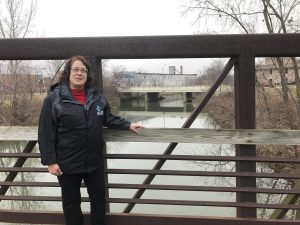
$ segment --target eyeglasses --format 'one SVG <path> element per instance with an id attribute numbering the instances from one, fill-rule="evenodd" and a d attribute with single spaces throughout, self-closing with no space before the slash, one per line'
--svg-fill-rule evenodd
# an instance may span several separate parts
<path id="1" fill-rule="evenodd" d="M 86 73 L 89 71 L 87 69 L 83 68 L 79 68 L 75 67 L 77 68 L 72 68 L 71 71 L 77 73 L 79 72 L 87 74 Z"/>

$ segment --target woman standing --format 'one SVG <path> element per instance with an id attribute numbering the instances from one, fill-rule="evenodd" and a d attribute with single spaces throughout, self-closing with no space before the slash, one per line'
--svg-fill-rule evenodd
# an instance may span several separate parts
<path id="1" fill-rule="evenodd" d="M 84 223 L 81 207 L 81 198 L 80 187 L 83 180 L 87 188 L 91 204 L 91 225 L 105 225 L 105 185 L 104 181 L 103 134 L 103 126 L 118 129 L 128 129 L 137 133 L 141 125 L 132 123 L 126 120 L 111 114 L 109 106 L 105 97 L 91 83 L 91 74 L 89 62 L 83 56 L 74 56 L 65 62 L 65 67 L 57 84 L 51 87 L 51 91 L 44 101 L 40 116 L 38 135 L 38 141 L 41 154 L 41 161 L 43 165 L 47 165 L 49 173 L 58 177 L 58 180 L 61 187 L 63 208 L 66 225 L 83 225 Z"/>

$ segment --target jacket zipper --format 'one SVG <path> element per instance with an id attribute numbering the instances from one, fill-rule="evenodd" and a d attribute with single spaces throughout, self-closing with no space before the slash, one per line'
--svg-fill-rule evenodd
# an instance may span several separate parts
<path id="1" fill-rule="evenodd" d="M 86 145 L 87 151 L 85 163 L 85 167 L 88 173 L 88 146 L 89 140 L 88 136 L 89 132 L 89 118 L 88 114 L 89 108 L 100 98 L 89 98 L 91 99 L 87 99 L 86 103 L 84 105 L 74 101 L 70 100 L 62 100 L 62 102 L 68 102 L 74 104 L 80 105 L 83 106 L 84 111 L 85 115 L 86 125 Z"/>
<path id="2" fill-rule="evenodd" d="M 89 140 L 88 135 L 89 131 L 88 126 L 88 113 L 87 108 L 85 103 L 84 106 L 83 104 L 84 109 L 86 124 L 86 142 L 87 152 L 88 154 L 88 144 Z M 86 155 L 85 166 L 88 172 L 88 155 L 87 153 Z"/>
<path id="3" fill-rule="evenodd" d="M 86 142 L 87 154 L 88 152 L 88 131 L 89 133 L 88 124 L 88 113 L 87 106 L 85 103 L 84 105 L 74 101 L 70 100 L 62 100 L 62 102 L 69 103 L 82 106 L 84 111 L 85 116 L 86 130 L 87 130 L 86 133 Z M 85 163 L 85 167 L 88 172 L 88 154 L 85 155 L 86 158 Z"/>
<path id="4" fill-rule="evenodd" d="M 97 101 L 97 97 L 96 99 L 90 98 L 92 99 L 87 99 L 86 103 L 83 105 L 84 107 L 85 116 L 86 120 L 87 136 L 86 135 L 87 147 L 87 152 L 88 154 L 88 149 L 89 137 L 88 138 L 89 130 L 89 110 L 93 103 Z M 85 160 L 87 172 L 89 172 L 88 165 L 88 155 L 87 153 L 86 155 L 86 160 Z"/>

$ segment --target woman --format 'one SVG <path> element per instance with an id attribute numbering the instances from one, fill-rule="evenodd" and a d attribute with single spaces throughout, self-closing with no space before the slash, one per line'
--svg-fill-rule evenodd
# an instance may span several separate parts
<path id="1" fill-rule="evenodd" d="M 137 133 L 142 126 L 112 115 L 106 99 L 96 88 L 91 85 L 91 75 L 90 66 L 87 60 L 81 56 L 74 56 L 66 61 L 65 67 L 57 84 L 51 87 L 51 91 L 44 101 L 40 116 L 38 135 L 38 141 L 41 154 L 41 161 L 43 165 L 47 165 L 49 173 L 58 177 L 58 180 L 61 187 L 63 208 L 66 225 L 84 225 L 82 212 L 80 207 L 81 201 L 80 186 L 83 179 L 87 189 L 91 204 L 91 225 L 105 225 L 105 207 L 104 160 L 102 152 L 103 148 L 103 126 L 118 129 L 128 129 Z"/>

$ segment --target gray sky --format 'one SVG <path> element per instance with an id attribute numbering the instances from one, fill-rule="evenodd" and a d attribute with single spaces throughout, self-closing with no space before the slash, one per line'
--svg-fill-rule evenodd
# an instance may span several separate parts
<path id="1" fill-rule="evenodd" d="M 83 1 L 75 0 L 38 0 L 36 20 L 36 29 L 38 32 L 38 36 L 47 37 L 68 37 L 91 36 L 130 36 L 153 35 L 193 35 L 197 29 L 192 23 L 194 18 L 188 17 L 182 15 L 182 9 L 183 0 L 87 0 Z M 176 66 L 178 70 L 182 64 L 184 73 L 197 73 L 200 68 L 210 60 L 196 59 L 175 59 L 163 60 L 111 60 L 109 64 L 110 67 L 121 64 L 128 70 L 136 70 L 141 69 L 145 72 L 167 72 L 168 66 Z"/>
<path id="2" fill-rule="evenodd" d="M 103 36 L 160 35 L 193 34 L 196 29 L 192 25 L 192 18 L 187 18 L 181 14 L 183 0 L 97 0 L 39 0 L 38 5 L 37 20 L 39 31 L 48 37 L 83 36 Z"/>

